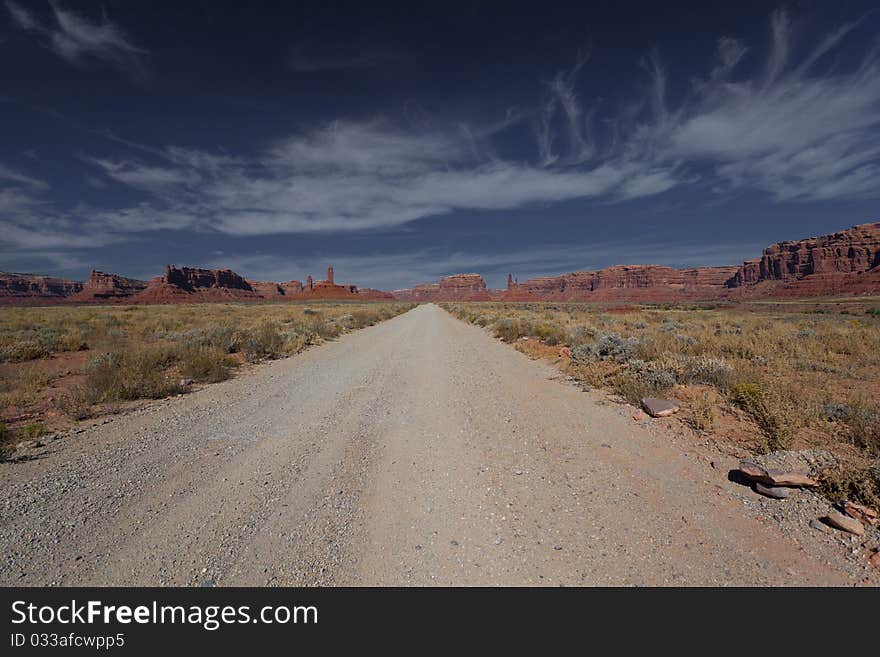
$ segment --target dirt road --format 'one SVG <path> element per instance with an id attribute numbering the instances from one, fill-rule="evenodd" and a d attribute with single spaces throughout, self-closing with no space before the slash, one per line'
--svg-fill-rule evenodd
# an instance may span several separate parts
<path id="1" fill-rule="evenodd" d="M 51 444 L 44 458 L 0 466 L 1 584 L 250 585 L 495 585 L 734 585 L 847 583 L 845 574 L 800 550 L 774 529 L 745 515 L 724 475 L 695 460 L 632 419 L 630 412 L 556 379 L 559 372 L 491 339 L 482 329 L 462 323 L 431 304 L 183 398 L 175 398 Z"/>

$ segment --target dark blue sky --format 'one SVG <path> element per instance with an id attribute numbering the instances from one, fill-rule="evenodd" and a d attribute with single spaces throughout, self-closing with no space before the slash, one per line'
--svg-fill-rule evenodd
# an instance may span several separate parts
<path id="1" fill-rule="evenodd" d="M 626 263 L 656 263 L 676 266 L 736 264 L 773 241 L 815 235 L 878 219 L 880 188 L 880 17 L 869 2 L 725 3 L 440 3 L 428 9 L 408 4 L 309 2 L 254 3 L 0 0 L 0 270 L 36 272 L 83 278 L 92 267 L 145 279 L 160 273 L 165 263 L 229 267 L 253 279 L 301 279 L 333 263 L 338 279 L 390 290 L 463 270 L 483 273 L 491 286 L 501 287 L 509 270 L 522 278 Z"/>

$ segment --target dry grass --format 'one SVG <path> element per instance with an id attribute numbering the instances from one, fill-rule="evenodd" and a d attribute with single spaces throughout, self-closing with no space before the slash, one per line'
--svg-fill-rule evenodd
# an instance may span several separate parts
<path id="1" fill-rule="evenodd" d="M 0 433 L 0 442 L 10 443 L 21 439 L 27 423 L 58 410 L 71 420 L 82 419 L 106 409 L 96 406 L 147 398 L 159 398 L 186 391 L 191 383 L 215 383 L 229 378 L 242 364 L 289 356 L 315 344 L 395 316 L 411 308 L 413 304 L 316 302 L 308 304 L 211 304 L 160 306 L 102 306 L 80 307 L 4 308 L 0 320 L 0 421 L 6 421 Z M 71 371 L 59 371 L 48 366 L 66 359 L 74 364 Z"/>
<path id="2" fill-rule="evenodd" d="M 805 312 L 802 306 L 721 308 L 709 307 L 672 307 L 604 308 L 594 304 L 556 303 L 456 303 L 443 306 L 460 319 L 489 328 L 496 336 L 513 343 L 523 337 L 571 347 L 571 360 L 562 362 L 568 373 L 591 387 L 605 388 L 634 405 L 647 394 L 669 394 L 687 402 L 688 422 L 701 434 L 718 432 L 718 417 L 735 417 L 766 450 L 823 445 L 851 464 L 836 477 L 836 489 L 847 489 L 855 499 L 872 500 L 870 468 L 877 465 L 880 454 L 880 317 L 873 307 Z M 704 385 L 716 391 L 711 400 L 698 392 Z"/>

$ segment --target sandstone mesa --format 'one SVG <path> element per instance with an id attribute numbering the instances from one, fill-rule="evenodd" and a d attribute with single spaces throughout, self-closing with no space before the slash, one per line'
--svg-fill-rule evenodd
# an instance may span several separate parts
<path id="1" fill-rule="evenodd" d="M 394 290 L 394 297 L 401 300 L 424 301 L 459 301 L 482 300 L 515 301 L 595 301 L 662 302 L 783 297 L 812 297 L 836 295 L 880 295 L 880 221 L 861 225 L 824 236 L 777 243 L 766 248 L 760 258 L 746 261 L 742 265 L 679 269 L 656 265 L 620 265 L 593 271 L 579 271 L 551 277 L 540 277 L 519 282 L 509 275 L 506 290 L 487 290 L 485 282 L 478 274 L 462 274 L 441 279 L 439 283 L 418 285 L 410 289 Z"/>
<path id="2" fill-rule="evenodd" d="M 476 273 L 458 274 L 392 292 L 335 283 L 333 268 L 329 266 L 325 280 L 314 280 L 310 274 L 304 282 L 296 280 L 280 283 L 249 280 L 228 269 L 208 269 L 168 266 L 164 274 L 147 282 L 93 270 L 85 283 L 40 275 L 0 273 L 0 304 L 85 303 L 186 303 L 210 301 L 307 300 L 328 299 L 426 301 L 590 301 L 655 302 L 731 300 L 842 295 L 880 295 L 880 221 L 817 237 L 777 243 L 765 248 L 761 256 L 739 265 L 680 269 L 657 265 L 619 265 L 592 271 L 578 271 L 557 276 L 532 278 L 521 283 L 509 274 L 506 290 L 490 290 L 482 276 Z"/>

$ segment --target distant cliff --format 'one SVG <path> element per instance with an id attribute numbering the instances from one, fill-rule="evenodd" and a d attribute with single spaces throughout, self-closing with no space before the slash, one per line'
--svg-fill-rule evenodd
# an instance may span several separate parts
<path id="1" fill-rule="evenodd" d="M 395 299 L 411 301 L 486 301 L 492 298 L 488 290 L 484 279 L 478 274 L 458 274 L 440 279 L 439 283 L 431 284 L 421 284 L 409 289 L 403 289 L 395 290 L 392 294 Z"/>
<path id="2" fill-rule="evenodd" d="M 857 294 L 880 294 L 880 223 L 868 223 L 825 236 L 778 243 L 767 248 L 761 257 L 747 261 L 740 266 L 727 266 L 678 269 L 656 265 L 620 265 L 597 270 L 585 270 L 554 276 L 532 278 L 521 283 L 509 275 L 506 290 L 488 290 L 479 274 L 461 274 L 441 279 L 438 283 L 423 283 L 410 288 L 393 291 L 396 299 L 418 301 L 457 301 L 482 300 L 517 301 L 605 301 L 664 302 L 798 296 L 819 296 Z"/>
<path id="3" fill-rule="evenodd" d="M 38 275 L 0 272 L 0 304 L 21 304 L 60 301 L 81 292 L 84 286 L 82 282 Z"/>
<path id="4" fill-rule="evenodd" d="M 839 294 L 880 293 L 880 222 L 861 225 L 828 235 L 793 241 L 779 242 L 766 248 L 761 257 L 743 262 L 730 286 L 740 288 L 745 295 L 812 296 Z"/>

